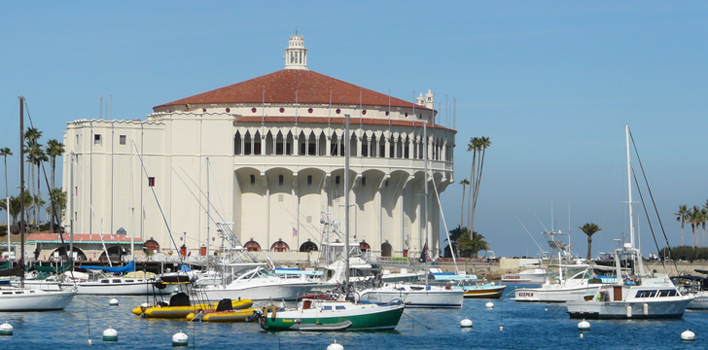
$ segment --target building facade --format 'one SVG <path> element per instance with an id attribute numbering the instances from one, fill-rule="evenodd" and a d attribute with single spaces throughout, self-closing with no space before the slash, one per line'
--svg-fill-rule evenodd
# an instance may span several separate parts
<path id="1" fill-rule="evenodd" d="M 123 233 L 142 238 L 152 251 L 176 251 L 183 245 L 193 254 L 202 253 L 207 245 L 212 252 L 221 245 L 216 222 L 227 223 L 248 249 L 272 252 L 274 259 L 283 252 L 317 250 L 320 245 L 323 215 L 344 223 L 345 210 L 350 210 L 350 234 L 376 255 L 399 257 L 418 254 L 425 244 L 427 231 L 431 252 L 440 248 L 440 212 L 437 194 L 453 182 L 453 154 L 455 131 L 435 124 L 434 94 L 421 95 L 412 103 L 335 79 L 307 69 L 307 52 L 301 35 L 290 36 L 285 58 L 285 69 L 249 80 L 154 107 L 147 120 L 78 120 L 69 123 L 64 138 L 65 148 L 63 186 L 69 195 L 64 225 L 79 233 Z M 344 137 L 350 140 L 350 184 L 344 184 Z M 429 195 L 425 195 L 426 152 L 427 156 Z M 345 135 L 345 116 L 350 118 L 350 133 Z M 350 192 L 350 206 L 344 207 L 344 193 Z"/>

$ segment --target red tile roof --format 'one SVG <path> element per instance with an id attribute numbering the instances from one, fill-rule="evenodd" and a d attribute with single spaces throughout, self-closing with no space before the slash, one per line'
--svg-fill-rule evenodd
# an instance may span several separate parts
<path id="1" fill-rule="evenodd" d="M 103 234 L 105 235 L 93 234 L 73 234 L 75 243 L 101 242 L 101 236 L 103 236 L 103 241 L 111 243 L 128 243 L 131 241 L 131 237 L 124 235 L 111 235 Z M 60 242 L 59 234 L 55 233 L 30 233 L 27 238 L 27 241 Z M 70 234 L 65 233 L 62 235 L 64 240 L 68 245 L 70 238 Z M 142 244 L 143 240 L 140 238 L 134 238 L 134 243 Z"/>
<path id="2" fill-rule="evenodd" d="M 428 108 L 351 84 L 310 70 L 285 69 L 242 82 L 153 107 L 154 112 L 166 110 L 170 106 L 221 104 L 259 104 L 264 102 L 271 104 L 292 104 L 296 102 L 303 104 L 329 104 L 331 95 L 331 104 L 336 105 L 357 105 L 362 104 L 368 106 L 384 106 L 401 107 L 428 110 Z"/>

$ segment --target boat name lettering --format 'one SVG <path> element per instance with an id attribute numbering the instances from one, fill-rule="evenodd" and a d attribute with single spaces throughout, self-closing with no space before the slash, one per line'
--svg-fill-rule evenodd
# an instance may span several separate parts
<path id="1" fill-rule="evenodd" d="M 519 297 L 533 297 L 534 295 L 534 293 L 532 292 L 519 292 Z"/>

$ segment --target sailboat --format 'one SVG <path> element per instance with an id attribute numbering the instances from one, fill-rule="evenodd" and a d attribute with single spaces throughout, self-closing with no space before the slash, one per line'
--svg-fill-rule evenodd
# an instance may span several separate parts
<path id="1" fill-rule="evenodd" d="M 645 269 L 641 252 L 634 244 L 634 229 L 632 209 L 632 193 L 629 139 L 630 137 L 629 126 L 626 126 L 627 169 L 630 242 L 624 243 L 622 247 L 615 250 L 614 260 L 617 279 L 616 283 L 602 285 L 595 294 L 584 299 L 566 302 L 567 312 L 571 318 L 600 319 L 655 319 L 682 318 L 686 308 L 695 296 L 682 294 L 667 275 L 659 276 L 655 273 Z"/>
<path id="2" fill-rule="evenodd" d="M 295 309 L 280 309 L 275 306 L 269 306 L 262 311 L 258 317 L 259 323 L 264 330 L 273 331 L 293 330 L 302 331 L 333 331 L 356 330 L 393 330 L 398 325 L 405 306 L 402 302 L 386 305 L 380 305 L 373 303 L 362 303 L 357 301 L 354 293 L 349 286 L 349 211 L 345 210 L 345 285 L 334 290 L 328 299 L 310 298 L 302 299 Z M 349 137 L 345 137 L 345 154 L 344 185 L 349 186 Z M 345 134 L 349 136 L 349 115 L 345 115 Z M 349 189 L 345 191 L 345 208 L 349 206 Z"/>
<path id="3" fill-rule="evenodd" d="M 21 282 L 20 287 L 0 287 L 0 311 L 41 311 L 62 310 L 68 306 L 76 294 L 76 290 L 49 292 L 51 291 L 32 290 L 24 287 L 24 274 L 21 274 Z M 24 97 L 20 97 L 20 193 L 23 194 L 25 186 L 24 179 Z M 19 233 L 21 238 L 21 254 L 17 263 L 19 267 L 24 266 L 25 250 L 24 201 L 24 196 L 20 195 L 21 200 L 20 213 Z"/>

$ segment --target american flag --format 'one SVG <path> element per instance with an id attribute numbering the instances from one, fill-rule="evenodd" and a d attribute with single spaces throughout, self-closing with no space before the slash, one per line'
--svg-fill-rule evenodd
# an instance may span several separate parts
<path id="1" fill-rule="evenodd" d="M 298 231 L 293 227 L 293 237 L 294 237 L 298 235 Z"/>

